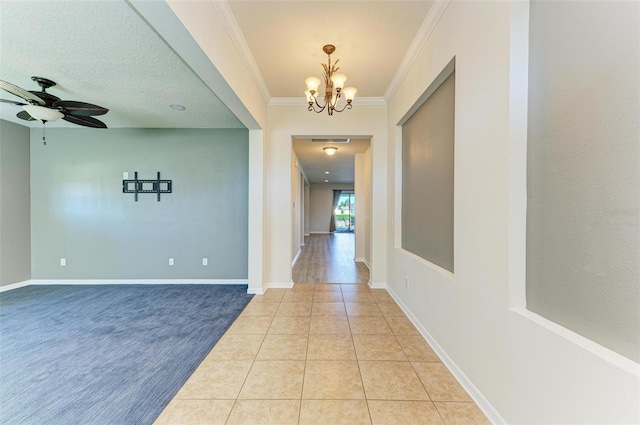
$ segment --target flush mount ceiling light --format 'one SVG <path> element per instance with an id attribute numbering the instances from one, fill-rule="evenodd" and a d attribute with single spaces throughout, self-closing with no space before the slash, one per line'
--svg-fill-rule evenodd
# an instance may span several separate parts
<path id="1" fill-rule="evenodd" d="M 322 82 L 319 78 L 311 76 L 305 79 L 305 83 L 307 87 L 305 94 L 307 98 L 308 110 L 320 113 L 326 109 L 329 115 L 333 115 L 334 112 L 341 112 L 347 109 L 351 109 L 354 98 L 357 91 L 355 87 L 342 88 L 348 76 L 336 73 L 340 68 L 335 66 L 339 63 L 339 59 L 332 65 L 330 56 L 336 50 L 334 45 L 328 44 L 323 47 L 323 50 L 328 56 L 327 64 L 322 64 L 323 69 L 324 87 L 324 104 L 322 105 L 318 102 L 319 89 Z M 337 106 L 343 94 L 346 102 L 341 109 Z"/>
<path id="2" fill-rule="evenodd" d="M 46 122 L 53 122 L 58 120 L 64 117 L 63 113 L 56 109 L 51 109 L 43 106 L 28 104 L 22 106 L 23 109 L 34 119 Z"/>
<path id="3" fill-rule="evenodd" d="M 335 154 L 338 149 L 335 147 L 325 147 L 323 149 L 326 155 L 331 156 Z"/>

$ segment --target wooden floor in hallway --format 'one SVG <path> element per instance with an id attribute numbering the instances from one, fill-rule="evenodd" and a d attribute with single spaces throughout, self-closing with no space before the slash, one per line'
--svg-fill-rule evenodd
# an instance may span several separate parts
<path id="1" fill-rule="evenodd" d="M 351 233 L 333 233 L 331 234 L 313 234 L 305 238 L 305 244 L 300 255 L 293 268 L 293 282 L 298 283 L 369 283 L 369 269 L 363 262 L 354 262 L 355 252 L 355 235 Z"/>

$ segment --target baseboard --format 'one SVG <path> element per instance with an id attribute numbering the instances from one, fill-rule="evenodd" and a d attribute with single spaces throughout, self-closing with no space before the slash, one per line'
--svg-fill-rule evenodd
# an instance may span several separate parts
<path id="1" fill-rule="evenodd" d="M 387 289 L 388 285 L 387 286 L 386 282 L 374 282 L 370 280 L 369 284 L 370 288 L 375 289 Z"/>
<path id="2" fill-rule="evenodd" d="M 293 282 L 272 282 L 266 284 L 266 288 L 269 289 L 289 289 L 293 287 Z"/>
<path id="3" fill-rule="evenodd" d="M 317 232 L 310 232 L 310 234 L 329 234 L 333 232 L 331 232 L 323 231 L 319 232 L 321 231 Z"/>
<path id="4" fill-rule="evenodd" d="M 294 258 L 292 262 L 292 267 L 293 267 L 299 258 L 302 252 L 302 251 L 303 250 L 299 249 Z"/>
<path id="5" fill-rule="evenodd" d="M 263 288 L 248 288 L 247 293 L 247 294 L 256 295 L 263 295 L 265 291 L 264 290 Z"/>
<path id="6" fill-rule="evenodd" d="M 507 423 L 498 412 L 464 373 L 448 355 L 445 351 L 422 325 L 409 309 L 393 291 L 387 287 L 387 291 L 392 297 L 432 348 L 434 352 L 438 355 L 442 362 L 449 370 L 480 408 L 492 424 L 505 424 Z"/>
<path id="7" fill-rule="evenodd" d="M 367 268 L 371 269 L 370 268 L 370 265 L 368 261 L 364 258 L 363 258 L 358 257 L 353 260 L 356 262 L 360 262 L 367 266 Z"/>
<path id="8" fill-rule="evenodd" d="M 31 281 L 27 280 L 28 281 L 24 281 L 11 284 L 2 286 L 0 286 L 0 292 L 8 291 L 11 290 L 16 289 L 27 286 L 29 285 Z"/>
<path id="9" fill-rule="evenodd" d="M 28 283 L 31 285 L 107 285 L 148 284 L 165 284 L 169 285 L 182 284 L 195 284 L 218 285 L 224 284 L 237 285 L 248 285 L 248 279 L 33 279 Z"/>

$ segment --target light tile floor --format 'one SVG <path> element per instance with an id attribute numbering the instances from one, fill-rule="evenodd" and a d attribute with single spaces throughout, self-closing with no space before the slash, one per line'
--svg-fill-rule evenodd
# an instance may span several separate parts
<path id="1" fill-rule="evenodd" d="M 489 424 L 490 423 L 385 290 L 370 289 L 366 284 L 297 284 L 291 289 L 270 289 L 263 295 L 256 295 L 158 418 L 155 425 L 228 424 L 260 425 L 264 424 L 347 425 L 420 425 L 424 424 L 453 425 Z"/>

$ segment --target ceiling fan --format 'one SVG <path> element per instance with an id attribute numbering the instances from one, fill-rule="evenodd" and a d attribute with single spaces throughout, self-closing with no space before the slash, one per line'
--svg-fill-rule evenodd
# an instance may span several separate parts
<path id="1" fill-rule="evenodd" d="M 0 102 L 22 106 L 23 110 L 17 114 L 18 118 L 29 121 L 40 120 L 44 123 L 56 121 L 60 119 L 79 125 L 96 128 L 108 128 L 103 122 L 93 117 L 93 116 L 106 114 L 109 110 L 99 106 L 83 102 L 66 100 L 62 100 L 56 96 L 46 92 L 47 89 L 56 85 L 55 82 L 45 78 L 34 76 L 31 79 L 41 87 L 41 91 L 28 91 L 6 81 L 0 80 L 0 88 L 24 100 L 26 103 L 4 99 L 0 99 Z"/>

